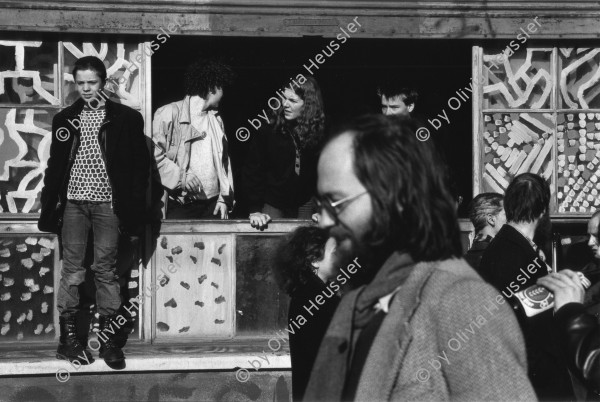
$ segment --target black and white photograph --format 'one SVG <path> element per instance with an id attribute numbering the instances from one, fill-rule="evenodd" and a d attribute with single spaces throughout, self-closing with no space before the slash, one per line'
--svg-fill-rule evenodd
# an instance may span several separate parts
<path id="1" fill-rule="evenodd" d="M 41 1 L 0 0 L 0 402 L 183 402 L 600 401 L 600 2 L 545 0 L 401 0 L 89 0 Z"/>

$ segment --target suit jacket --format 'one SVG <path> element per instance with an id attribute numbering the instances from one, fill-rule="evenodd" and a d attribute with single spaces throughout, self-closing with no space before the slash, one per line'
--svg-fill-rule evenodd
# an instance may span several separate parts
<path id="1" fill-rule="evenodd" d="M 518 306 L 513 294 L 534 285 L 539 278 L 548 274 L 546 267 L 540 260 L 529 241 L 518 231 L 510 225 L 504 225 L 492 241 L 484 253 L 479 267 L 479 271 L 483 278 L 500 291 L 516 309 L 515 313 L 524 335 L 526 345 L 530 379 L 539 399 L 568 399 L 573 398 L 573 392 L 565 361 L 561 357 L 551 309 L 532 317 L 527 317 Z M 541 266 L 532 273 L 526 268 L 537 259 Z M 524 275 L 523 270 L 529 274 L 529 279 Z"/>
<path id="2" fill-rule="evenodd" d="M 461 258 L 442 261 L 417 263 L 392 300 L 387 314 L 373 341 L 360 376 L 355 400 L 362 401 L 413 400 L 535 400 L 535 395 L 527 377 L 525 351 L 522 336 L 514 316 L 502 297 L 490 286 L 483 282 L 474 270 Z M 319 400 L 323 401 L 340 400 L 344 384 L 331 380 L 331 373 L 346 371 L 351 351 L 354 307 L 360 288 L 343 297 L 321 345 L 305 395 L 307 401 Z"/>

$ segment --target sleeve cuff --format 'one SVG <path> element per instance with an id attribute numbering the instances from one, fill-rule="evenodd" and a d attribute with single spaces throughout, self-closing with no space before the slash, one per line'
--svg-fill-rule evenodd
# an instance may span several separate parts
<path id="1" fill-rule="evenodd" d="M 582 303 L 571 302 L 565 305 L 560 308 L 555 314 L 555 319 L 560 327 L 563 328 L 567 326 L 569 320 L 576 316 L 585 312 L 585 309 Z"/>

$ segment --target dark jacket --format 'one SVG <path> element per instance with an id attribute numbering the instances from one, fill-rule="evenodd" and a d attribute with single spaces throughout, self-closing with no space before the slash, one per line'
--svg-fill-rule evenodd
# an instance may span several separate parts
<path id="1" fill-rule="evenodd" d="M 261 211 L 264 204 L 266 203 L 280 209 L 296 208 L 306 203 L 314 195 L 316 187 L 316 168 L 318 157 L 317 149 L 300 151 L 300 176 L 295 174 L 295 147 L 291 135 L 273 131 L 273 126 L 267 126 L 253 135 L 245 167 L 242 184 L 243 189 L 250 213 Z"/>
<path id="2" fill-rule="evenodd" d="M 150 157 L 144 133 L 144 122 L 140 113 L 129 107 L 106 100 L 106 117 L 99 130 L 99 141 L 112 191 L 112 205 L 116 214 L 120 221 L 120 229 L 130 234 L 139 234 L 140 226 L 144 223 L 146 204 L 145 200 L 150 168 Z M 52 139 L 41 197 L 42 208 L 37 227 L 43 231 L 59 233 L 62 222 L 62 217 L 67 199 L 67 189 L 71 171 L 80 142 L 80 114 L 84 106 L 84 99 L 80 99 L 72 105 L 61 111 L 54 117 L 52 125 Z"/>
<path id="3" fill-rule="evenodd" d="M 463 259 L 450 259 L 442 261 L 413 263 L 414 268 L 403 266 L 397 255 L 392 255 L 379 271 L 374 281 L 378 281 L 381 273 L 402 269 L 413 269 L 389 304 L 389 309 L 373 341 L 360 375 L 355 401 L 387 401 L 392 400 L 415 401 L 429 400 L 514 401 L 530 401 L 536 398 L 526 375 L 526 362 L 522 336 L 515 318 L 500 295 L 480 278 Z M 356 314 L 355 306 L 360 295 L 369 292 L 368 285 L 344 295 L 327 330 L 315 362 L 305 396 L 306 401 L 339 401 L 341 397 L 353 342 L 353 318 Z M 453 341 L 461 343 L 458 348 Z M 458 335 L 459 331 L 467 336 Z"/>
<path id="4" fill-rule="evenodd" d="M 492 239 L 492 237 L 488 235 L 485 239 L 474 240 L 471 247 L 464 256 L 464 259 L 476 270 L 478 270 L 483 254 L 489 245 Z"/>
<path id="5" fill-rule="evenodd" d="M 532 317 L 527 317 L 520 309 L 515 312 L 525 338 L 530 379 L 539 399 L 543 400 L 556 398 L 565 400 L 573 398 L 573 392 L 565 361 L 562 358 L 557 346 L 557 341 L 551 309 Z M 528 266 L 537 260 L 538 256 L 529 242 L 519 231 L 507 224 L 503 226 L 487 248 L 483 255 L 479 268 L 479 272 L 483 278 L 498 289 L 508 300 L 513 306 L 517 305 L 513 294 L 536 284 L 537 280 L 548 273 L 544 263 L 538 260 L 541 268 L 532 269 L 533 273 L 527 271 Z M 529 279 L 524 275 L 523 271 L 528 273 Z"/>
<path id="6" fill-rule="evenodd" d="M 310 377 L 311 370 L 321 342 L 337 306 L 339 302 L 339 297 L 335 295 L 325 301 L 322 306 L 318 306 L 318 311 L 313 308 L 314 316 L 310 316 L 306 323 L 289 334 L 292 370 L 292 385 L 293 401 L 302 401 L 306 386 Z M 313 304 L 315 298 L 323 292 L 332 292 L 315 274 L 304 284 L 296 288 L 292 293 L 288 313 L 289 320 L 296 320 L 300 315 L 306 316 L 307 312 L 304 306 L 310 306 L 312 300 Z"/>
<path id="7" fill-rule="evenodd" d="M 600 396 L 600 326 L 598 320 L 593 316 L 585 312 L 584 306 L 580 303 L 570 303 L 561 307 L 555 314 L 555 320 L 559 333 L 559 338 L 562 351 L 566 354 L 566 358 L 571 372 L 587 387 L 589 391 L 595 394 L 595 400 L 598 400 Z"/>

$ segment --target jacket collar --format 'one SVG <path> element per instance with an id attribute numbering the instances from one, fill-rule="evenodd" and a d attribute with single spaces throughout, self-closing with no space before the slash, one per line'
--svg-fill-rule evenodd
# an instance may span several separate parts
<path id="1" fill-rule="evenodd" d="M 70 106 L 65 109 L 66 117 L 75 117 L 79 116 L 83 109 L 85 105 L 85 101 L 81 98 L 80 98 Z M 113 119 L 118 113 L 118 111 L 115 106 L 115 102 L 114 102 L 109 99 L 105 99 L 106 117 L 106 121 Z"/>
<path id="2" fill-rule="evenodd" d="M 190 124 L 191 122 L 192 111 L 191 110 L 191 97 L 190 95 L 186 95 L 183 101 L 180 115 L 179 116 L 179 123 L 185 123 Z M 200 104 L 202 107 L 206 101 L 205 99 L 201 98 L 202 102 Z M 207 113 L 209 112 L 208 110 Z"/>
<path id="3" fill-rule="evenodd" d="M 350 351 L 353 345 L 352 336 L 352 327 L 357 299 L 365 288 L 361 287 L 349 293 L 342 298 L 320 347 L 311 375 L 305 400 L 322 400 L 339 399 L 342 394 L 345 376 L 350 363 Z M 376 357 L 383 363 L 380 367 L 389 367 L 401 360 L 403 355 L 412 336 L 408 325 L 421 301 L 421 293 L 428 280 L 438 266 L 440 262 L 424 262 L 416 264 L 405 259 L 405 255 L 394 253 L 383 265 L 376 277 L 383 273 L 403 269 L 408 275 L 399 287 L 391 303 L 392 308 L 390 312 L 394 317 L 385 319 L 380 330 L 393 335 L 394 342 L 391 348 Z M 386 383 L 385 390 L 381 389 L 373 395 L 388 391 L 393 387 Z"/>
<path id="4" fill-rule="evenodd" d="M 506 240 L 513 243 L 529 253 L 535 252 L 534 248 L 528 239 L 519 231 L 510 225 L 506 224 L 505 223 L 492 242 L 497 238 Z"/>

